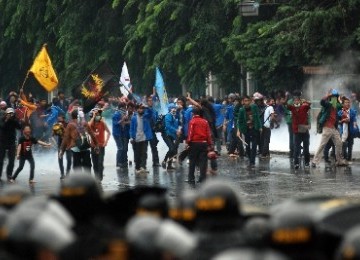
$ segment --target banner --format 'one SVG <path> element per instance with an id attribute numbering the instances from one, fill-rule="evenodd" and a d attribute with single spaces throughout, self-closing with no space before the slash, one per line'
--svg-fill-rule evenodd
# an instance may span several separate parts
<path id="1" fill-rule="evenodd" d="M 46 45 L 44 45 L 39 53 L 36 57 L 32 66 L 29 71 L 32 72 L 34 76 L 40 84 L 46 91 L 50 92 L 56 88 L 58 84 L 58 80 L 50 58 L 46 49 Z"/>
<path id="2" fill-rule="evenodd" d="M 158 113 L 164 115 L 168 113 L 168 98 L 164 82 L 163 78 L 160 71 L 158 67 L 156 67 L 156 71 L 155 88 L 157 94 L 159 98 L 160 106 L 160 111 L 159 109 Z"/>
<path id="3" fill-rule="evenodd" d="M 96 104 L 99 101 L 106 95 L 116 86 L 118 86 L 117 80 L 115 75 L 112 70 L 107 63 L 103 63 L 100 65 L 89 74 L 85 80 L 81 85 L 74 88 L 72 93 L 75 98 L 82 100 L 82 104 L 84 112 L 85 113 L 89 112 Z"/>

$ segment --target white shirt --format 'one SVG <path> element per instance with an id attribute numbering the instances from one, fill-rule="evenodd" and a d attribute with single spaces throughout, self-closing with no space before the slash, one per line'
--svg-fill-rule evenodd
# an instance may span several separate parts
<path id="1" fill-rule="evenodd" d="M 271 116 L 273 113 L 274 115 L 274 110 L 273 106 L 267 106 L 267 107 L 264 113 L 264 118 L 265 122 L 264 122 L 263 126 L 267 128 L 270 128 Z"/>

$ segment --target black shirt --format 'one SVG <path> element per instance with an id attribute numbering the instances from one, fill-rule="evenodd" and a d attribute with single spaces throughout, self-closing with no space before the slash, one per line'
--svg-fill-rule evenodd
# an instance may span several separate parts
<path id="1" fill-rule="evenodd" d="M 21 149 L 20 154 L 21 156 L 28 157 L 32 156 L 32 145 L 38 143 L 38 141 L 36 138 L 32 137 L 27 138 L 23 136 L 22 135 L 19 139 L 18 144 L 21 145 Z"/>

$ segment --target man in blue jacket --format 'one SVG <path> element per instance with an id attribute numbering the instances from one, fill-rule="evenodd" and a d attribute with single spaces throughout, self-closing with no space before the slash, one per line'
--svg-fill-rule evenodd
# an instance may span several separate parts
<path id="1" fill-rule="evenodd" d="M 133 147 L 134 154 L 135 168 L 136 173 L 147 173 L 146 166 L 148 141 L 152 139 L 153 135 L 151 127 L 152 112 L 146 105 L 142 104 L 137 104 L 135 108 L 136 108 L 136 113 L 132 116 L 130 126 L 130 142 L 132 143 Z"/>

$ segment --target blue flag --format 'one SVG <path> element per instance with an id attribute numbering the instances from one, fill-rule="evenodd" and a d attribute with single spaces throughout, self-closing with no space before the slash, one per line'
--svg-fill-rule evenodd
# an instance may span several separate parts
<path id="1" fill-rule="evenodd" d="M 160 71 L 158 67 L 156 67 L 156 71 L 155 88 L 157 94 L 159 98 L 160 106 L 158 113 L 164 115 L 168 113 L 168 98 L 167 93 L 165 87 L 164 81 Z"/>

